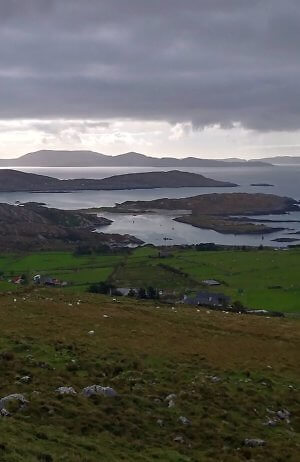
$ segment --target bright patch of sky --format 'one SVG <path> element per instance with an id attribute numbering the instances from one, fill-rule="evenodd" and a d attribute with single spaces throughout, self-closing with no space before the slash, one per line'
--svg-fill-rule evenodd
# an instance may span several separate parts
<path id="1" fill-rule="evenodd" d="M 255 158 L 284 154 L 289 155 L 297 154 L 300 150 L 300 132 L 259 132 L 246 129 L 237 124 L 231 129 L 225 129 L 215 125 L 196 130 L 190 122 L 173 124 L 161 121 L 137 121 L 125 120 L 121 121 L 109 120 L 70 120 L 58 119 L 50 120 L 16 120 L 0 121 L 0 158 L 17 157 L 28 152 L 44 149 L 90 150 L 107 154 L 114 155 L 133 150 L 155 156 L 173 156 L 180 157 L 191 156 L 219 158 L 228 157 Z"/>

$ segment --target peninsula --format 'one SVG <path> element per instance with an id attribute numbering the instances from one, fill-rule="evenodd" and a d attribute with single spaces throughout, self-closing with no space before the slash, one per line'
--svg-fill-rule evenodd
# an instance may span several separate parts
<path id="1" fill-rule="evenodd" d="M 62 180 L 47 176 L 21 172 L 17 170 L 4 169 L 0 171 L 0 192 L 13 192 L 17 191 L 38 192 L 69 192 L 81 190 L 115 190 L 169 188 L 192 187 L 235 187 L 239 185 L 233 183 L 214 180 L 199 174 L 174 170 L 169 171 L 134 173 L 113 176 L 102 179 L 72 179 Z"/>
<path id="2" fill-rule="evenodd" d="M 284 213 L 298 208 L 294 199 L 286 197 L 282 197 L 270 194 L 227 193 L 219 194 L 215 193 L 195 196 L 186 198 L 174 199 L 165 198 L 149 201 L 127 201 L 114 207 L 101 209 L 112 212 L 125 213 L 136 213 L 173 211 L 176 216 L 173 220 L 204 229 L 211 229 L 223 233 L 246 234 L 269 233 L 282 230 L 285 228 L 275 228 L 261 224 L 252 223 L 250 219 L 248 222 L 235 217 L 237 215 L 249 216 L 259 214 L 275 214 Z"/>

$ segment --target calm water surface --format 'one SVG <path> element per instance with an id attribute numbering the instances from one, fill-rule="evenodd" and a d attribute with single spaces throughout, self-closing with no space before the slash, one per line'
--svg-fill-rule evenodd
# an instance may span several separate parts
<path id="1" fill-rule="evenodd" d="M 110 206 L 129 200 L 150 200 L 163 197 L 172 198 L 177 198 L 217 192 L 230 192 L 269 193 L 292 197 L 300 201 L 300 165 L 297 166 L 256 167 L 216 168 L 185 168 L 181 170 L 197 173 L 219 180 L 230 181 L 241 185 L 236 188 L 170 188 L 147 190 L 106 191 L 82 191 L 71 193 L 0 193 L 0 201 L 13 204 L 16 200 L 23 202 L 33 201 L 45 203 L 49 206 L 65 209 L 74 209 L 90 207 Z M 148 243 L 159 244 L 186 244 L 206 242 L 213 242 L 221 244 L 246 245 L 266 245 L 285 246 L 286 244 L 273 242 L 272 240 L 279 237 L 300 237 L 289 233 L 300 231 L 300 223 L 272 223 L 271 226 L 286 227 L 290 230 L 264 235 L 245 235 L 241 236 L 225 235 L 209 230 L 203 230 L 184 224 L 174 222 L 171 216 L 148 214 L 136 216 L 104 213 L 107 217 L 113 219 L 114 223 L 106 227 L 102 227 L 101 231 L 133 234 Z M 172 168 L 107 167 L 77 168 L 22 168 L 18 170 L 56 177 L 61 179 L 76 178 L 102 178 L 120 174 L 151 171 L 172 170 Z M 273 217 L 274 219 L 287 220 L 300 220 L 300 212 L 294 212 L 287 215 Z M 266 183 L 274 185 L 273 187 L 252 187 L 251 183 Z"/>

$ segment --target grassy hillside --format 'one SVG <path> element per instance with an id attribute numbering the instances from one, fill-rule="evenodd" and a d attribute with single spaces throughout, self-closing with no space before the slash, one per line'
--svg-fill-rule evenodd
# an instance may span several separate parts
<path id="1" fill-rule="evenodd" d="M 29 402 L 21 411 L 16 404 L 10 406 L 11 417 L 0 417 L 0 460 L 4 462 L 62 461 L 71 462 L 168 461 L 172 462 L 225 461 L 297 461 L 300 447 L 299 372 L 299 322 L 285 319 L 270 319 L 184 308 L 175 309 L 127 299 L 123 299 L 118 303 L 101 296 L 67 294 L 61 290 L 56 291 L 38 290 L 0 297 L 0 307 L 2 334 L 0 341 L 0 398 L 12 393 L 22 393 Z M 99 396 L 87 398 L 80 394 L 82 388 L 94 384 L 113 387 L 119 395 L 114 398 Z M 248 448 L 243 444 L 244 438 L 261 438 L 266 442 L 264 447 Z M 54 391 L 61 386 L 72 386 L 78 394 L 72 396 L 62 396 Z M 289 419 L 279 419 L 277 412 L 283 409 L 290 412 Z M 167 395 L 174 393 L 174 406 L 168 407 Z"/>

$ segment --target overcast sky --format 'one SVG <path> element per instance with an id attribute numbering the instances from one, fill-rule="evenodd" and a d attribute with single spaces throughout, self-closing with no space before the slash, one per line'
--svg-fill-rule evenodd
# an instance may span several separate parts
<path id="1" fill-rule="evenodd" d="M 237 156 L 246 157 L 261 157 L 277 154 L 300 155 L 300 0 L 58 0 L 0 0 L 0 157 L 11 157 L 39 149 L 90 149 L 109 154 L 114 154 L 133 150 L 159 156 L 163 155 L 211 157 Z"/>

